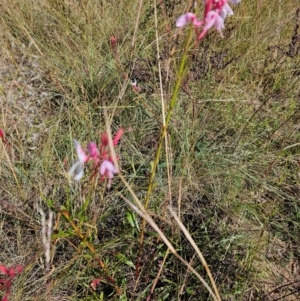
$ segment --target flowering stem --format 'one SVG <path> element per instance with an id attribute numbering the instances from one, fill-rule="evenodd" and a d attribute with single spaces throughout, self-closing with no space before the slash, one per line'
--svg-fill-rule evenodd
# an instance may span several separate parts
<path id="1" fill-rule="evenodd" d="M 147 193 L 145 200 L 145 208 L 147 210 L 150 197 L 153 187 L 154 180 L 158 163 L 160 158 L 162 148 L 164 140 L 174 107 L 175 107 L 182 81 L 183 81 L 185 72 L 187 66 L 188 52 L 190 48 L 192 38 L 193 30 L 192 28 L 189 33 L 180 64 L 178 72 L 177 79 L 175 83 L 174 89 L 167 113 L 165 126 L 162 127 L 158 146 L 154 162 L 150 177 Z"/>
<path id="2" fill-rule="evenodd" d="M 178 96 L 182 82 L 184 78 L 185 72 L 187 68 L 188 54 L 190 48 L 194 30 L 193 30 L 192 26 L 189 32 L 188 37 L 187 37 L 180 64 L 178 70 L 177 77 L 169 106 L 166 117 L 165 122 L 165 126 L 162 127 L 160 135 L 160 138 L 153 165 L 150 176 L 149 181 L 147 192 L 145 199 L 145 203 L 144 207 L 146 211 L 148 208 L 150 198 L 154 183 L 154 179 L 156 174 L 156 170 L 160 159 L 162 148 L 167 131 L 168 127 L 174 107 L 175 107 Z M 146 223 L 146 219 L 142 219 L 142 225 L 140 235 L 140 247 L 138 259 L 138 263 L 136 268 L 138 273 L 139 266 L 139 262 L 141 257 L 142 249 L 144 238 L 144 231 Z"/>

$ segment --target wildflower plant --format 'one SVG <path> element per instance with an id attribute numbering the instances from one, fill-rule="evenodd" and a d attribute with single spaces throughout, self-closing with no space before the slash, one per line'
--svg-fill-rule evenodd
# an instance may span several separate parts
<path id="1" fill-rule="evenodd" d="M 145 208 L 147 209 L 154 181 L 155 175 L 162 149 L 163 144 L 166 136 L 168 125 L 170 121 L 173 110 L 177 101 L 181 85 L 184 79 L 184 76 L 188 67 L 188 61 L 190 52 L 196 49 L 192 48 L 193 44 L 193 30 L 195 27 L 196 39 L 196 46 L 206 35 L 210 28 L 214 27 L 219 31 L 222 37 L 222 30 L 224 27 L 224 22 L 228 14 L 233 16 L 233 12 L 228 3 L 238 4 L 241 0 L 204 0 L 204 11 L 202 20 L 198 20 L 195 13 L 188 12 L 178 17 L 175 23 L 178 28 L 185 27 L 188 23 L 192 23 L 193 27 L 189 31 L 183 50 L 180 63 L 177 72 L 177 79 L 176 79 L 168 109 L 166 115 L 165 121 L 161 131 L 160 139 L 157 150 L 149 182 L 145 203 Z M 141 232 L 141 242 L 143 235 L 143 229 Z"/>
<path id="2" fill-rule="evenodd" d="M 3 8 L 4 42 L 9 44 L 3 52 L 14 61 L 6 67 L 18 66 L 17 72 L 5 72 L 13 82 L 2 87 L 2 116 L 7 126 L 0 131 L 1 169 L 2 186 L 0 199 L 1 215 L 9 214 L 8 222 L 1 221 L 1 235 L 8 228 L 8 239 L 26 239 L 38 233 L 38 246 L 27 244 L 39 252 L 32 257 L 27 248 L 18 252 L 28 267 L 29 280 L 18 291 L 19 298 L 26 300 L 75 299 L 79 300 L 134 299 L 207 299 L 221 301 L 218 290 L 228 298 L 248 298 L 261 295 L 256 280 L 261 278 L 252 250 L 259 252 L 259 260 L 263 260 L 266 239 L 271 241 L 276 229 L 268 230 L 268 221 L 276 226 L 278 212 L 283 215 L 282 198 L 289 200 L 283 206 L 296 209 L 296 199 L 284 197 L 296 191 L 297 143 L 289 139 L 295 129 L 297 106 L 280 82 L 286 83 L 287 74 L 297 72 L 288 56 L 290 69 L 278 69 L 273 66 L 284 61 L 293 45 L 288 39 L 291 13 L 282 18 L 288 7 L 281 0 L 279 4 L 248 1 L 247 15 L 255 21 L 237 31 L 233 27 L 226 31 L 228 22 L 240 0 L 158 1 L 119 1 L 118 6 L 108 1 L 104 5 L 93 0 L 87 5 L 68 0 L 62 8 L 58 1 L 43 1 L 36 5 L 23 5 L 21 10 L 16 10 L 21 0 L 12 0 Z M 118 166 L 117 145 L 122 137 L 123 128 L 112 137 L 109 129 L 94 140 L 84 135 L 68 143 L 76 158 L 69 166 L 61 156 L 71 131 L 87 131 L 97 123 L 91 118 L 105 115 L 107 109 L 110 117 L 117 116 L 136 140 L 124 150 L 124 174 Z M 45 114 L 38 101 L 44 122 L 37 125 L 48 133 L 41 136 L 42 144 L 28 142 L 36 129 L 20 129 L 21 116 L 26 118 L 26 103 L 31 100 L 32 89 L 42 90 L 45 78 L 48 97 Z M 5 301 L 13 298 L 13 282 L 22 269 L 0 265 L 0 298 Z M 22 222 L 21 208 L 30 214 L 38 199 L 49 207 L 49 220 L 43 205 L 39 210 L 40 218 L 33 212 L 34 221 Z M 257 115 L 256 107 L 263 108 L 265 98 L 274 88 L 276 99 L 265 111 L 277 113 L 269 119 L 267 112 Z M 57 176 L 57 162 L 64 166 L 69 177 L 78 183 L 74 188 Z M 202 42 L 210 33 L 218 39 L 230 35 L 230 45 L 212 45 L 216 39 L 207 40 L 202 49 Z M 257 202 L 258 197 L 264 200 L 279 198 L 280 208 L 273 204 L 263 211 Z M 15 105 L 14 99 L 25 102 L 23 111 L 16 103 L 17 115 L 10 116 L 9 112 Z M 297 228 L 283 227 L 287 237 L 296 236 Z M 106 185 L 117 184 L 112 180 L 118 175 L 118 187 L 107 193 Z M 35 149 L 38 161 L 27 154 L 26 146 Z M 275 36 L 277 43 L 267 50 L 268 39 Z M 27 72 L 31 65 L 31 54 L 40 63 Z M 254 108 L 258 123 L 251 117 L 245 127 L 241 127 L 252 113 Z M 15 213 L 21 220 L 15 227 L 11 221 Z M 14 52 L 24 55 L 21 60 L 13 58 Z M 6 195 L 17 196 L 12 205 Z M 189 8 L 175 15 L 183 4 Z M 297 40 L 299 16 L 293 40 Z M 46 43 L 50 35 L 55 38 L 54 43 Z M 131 207 L 125 220 L 125 205 Z M 146 233 L 146 223 L 155 230 Z M 286 241 L 279 240 L 280 247 L 286 248 Z M 194 275 L 206 286 L 199 287 Z M 287 245 L 287 249 L 294 250 L 295 243 Z M 3 256 L 11 256 L 10 250 L 3 252 Z M 143 219 L 142 225 L 132 212 Z M 266 69 L 261 77 L 256 77 L 262 69 Z M 270 147 L 264 140 L 270 136 Z M 249 285 L 254 280 L 254 293 Z M 238 59 L 241 52 L 245 64 Z M 263 230 L 255 224 L 260 220 Z M 209 260 L 207 264 L 199 249 Z M 11 129 L 9 135 L 4 132 L 5 128 Z M 288 124 L 281 121 L 288 117 Z M 259 89 L 259 98 L 254 96 Z M 43 273 L 43 278 L 35 281 Z"/>
<path id="3" fill-rule="evenodd" d="M 22 273 L 23 269 L 23 267 L 19 265 L 14 268 L 12 267 L 9 268 L 3 265 L 0 265 L 0 273 L 1 273 L 7 276 L 7 278 L 5 279 L 0 279 L 0 289 L 3 289 L 5 292 L 4 296 L 2 299 L 2 301 L 8 301 L 11 294 L 11 288 L 14 278 L 21 273 Z"/>
<path id="4" fill-rule="evenodd" d="M 223 38 L 222 29 L 225 27 L 224 22 L 227 16 L 233 15 L 233 12 L 231 8 L 228 4 L 228 2 L 235 4 L 239 3 L 242 0 L 204 0 L 205 7 L 203 20 L 198 20 L 195 14 L 190 12 L 184 14 L 179 17 L 176 21 L 176 26 L 180 28 L 185 26 L 189 23 L 192 23 L 195 28 L 197 29 L 202 27 L 202 30 L 197 30 L 197 41 L 199 41 L 205 37 L 209 30 L 213 27 L 219 32 Z"/>
<path id="5" fill-rule="evenodd" d="M 93 173 L 91 176 L 92 179 L 100 173 L 101 179 L 108 178 L 109 182 L 108 183 L 109 187 L 114 176 L 118 171 L 112 156 L 109 149 L 109 141 L 107 133 L 103 133 L 100 138 L 100 143 L 99 148 L 95 142 L 90 142 L 87 147 L 87 151 L 84 151 L 80 143 L 76 140 L 74 140 L 74 144 L 78 159 L 71 167 L 68 173 L 70 177 L 74 177 L 75 180 L 79 181 L 83 177 L 84 173 L 84 168 L 85 164 L 89 161 L 93 161 Z M 123 128 L 120 128 L 117 132 L 113 140 L 113 148 L 117 145 L 123 133 Z"/>
<path id="6" fill-rule="evenodd" d="M 154 182 L 156 171 L 164 144 L 167 145 L 166 133 L 170 122 L 172 113 L 177 101 L 181 86 L 188 68 L 190 55 L 196 48 L 192 46 L 197 46 L 202 39 L 206 36 L 209 30 L 213 27 L 220 33 L 221 37 L 223 37 L 222 31 L 225 27 L 224 22 L 227 16 L 234 14 L 228 3 L 229 2 L 236 4 L 240 2 L 240 0 L 204 0 L 204 10 L 203 19 L 198 20 L 196 14 L 191 12 L 188 12 L 178 17 L 175 23 L 178 28 L 182 28 L 189 23 L 193 24 L 189 31 L 183 50 L 180 63 L 177 72 L 177 76 L 169 105 L 161 131 L 160 138 L 150 176 L 144 207 L 147 211 L 151 194 L 154 186 Z M 207 272 L 214 292 L 213 296 L 215 300 L 221 300 L 217 287 L 207 265 Z M 140 235 L 140 255 L 142 249 L 146 219 L 143 219 Z M 196 38 L 195 43 L 193 43 L 193 34 L 195 28 Z M 137 265 L 139 267 L 139 261 Z"/>

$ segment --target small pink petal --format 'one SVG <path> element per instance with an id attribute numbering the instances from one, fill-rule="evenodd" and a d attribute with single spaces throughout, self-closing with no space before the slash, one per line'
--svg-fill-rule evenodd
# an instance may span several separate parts
<path id="1" fill-rule="evenodd" d="M 99 154 L 99 151 L 97 146 L 95 142 L 91 142 L 88 144 L 88 148 L 89 156 L 94 159 L 98 159 L 97 158 Z"/>
<path id="2" fill-rule="evenodd" d="M 212 4 L 213 4 L 213 10 L 216 10 L 218 13 L 219 11 L 224 5 L 227 1 L 228 0 L 214 0 Z"/>
<path id="3" fill-rule="evenodd" d="M 222 35 L 222 28 L 224 28 L 224 21 L 220 15 L 214 11 L 210 11 L 207 15 L 205 19 L 205 25 L 203 29 L 205 31 L 209 30 L 213 25 L 217 31 L 218 30 Z"/>
<path id="4" fill-rule="evenodd" d="M 117 38 L 113 36 L 110 37 L 110 42 L 113 47 L 117 44 Z"/>
<path id="5" fill-rule="evenodd" d="M 74 144 L 77 154 L 78 157 L 80 162 L 83 163 L 87 162 L 88 158 L 88 157 L 82 148 L 80 144 L 77 140 L 74 140 Z"/>
<path id="6" fill-rule="evenodd" d="M 101 278 L 98 278 L 94 279 L 91 283 L 91 287 L 94 289 L 92 290 L 96 290 L 96 289 L 99 284 L 101 280 Z"/>
<path id="7" fill-rule="evenodd" d="M 118 172 L 116 168 L 113 163 L 107 160 L 104 160 L 101 164 L 100 169 L 100 173 L 102 176 L 106 176 L 105 175 L 110 179 L 112 179 L 114 175 L 114 174 Z"/>
<path id="8" fill-rule="evenodd" d="M 5 139 L 4 134 L 4 132 L 1 128 L 0 131 L 0 137 L 3 141 Z"/>
<path id="9" fill-rule="evenodd" d="M 224 21 L 229 14 L 229 16 L 234 14 L 233 13 L 233 12 L 229 5 L 226 3 L 222 8 L 220 14 L 221 17 Z"/>
<path id="10" fill-rule="evenodd" d="M 210 11 L 207 15 L 205 19 L 205 25 L 203 29 L 204 30 L 208 30 L 214 25 L 216 18 L 217 13 L 213 11 Z"/>
<path id="11" fill-rule="evenodd" d="M 177 17 L 176 23 L 176 27 L 182 27 L 186 26 L 189 22 L 195 19 L 196 19 L 196 18 L 195 14 L 191 13 L 187 13 L 182 15 L 178 18 Z"/>

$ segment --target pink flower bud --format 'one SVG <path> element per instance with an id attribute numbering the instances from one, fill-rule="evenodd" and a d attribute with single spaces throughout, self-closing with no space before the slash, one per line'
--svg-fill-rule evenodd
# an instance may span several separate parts
<path id="1" fill-rule="evenodd" d="M 109 143 L 108 142 L 108 138 L 107 133 L 103 133 L 101 136 L 101 143 L 103 147 L 107 147 Z"/>
<path id="2" fill-rule="evenodd" d="M 9 271 L 9 275 L 10 277 L 14 277 L 15 276 L 15 272 L 14 268 L 10 268 Z"/>
<path id="3" fill-rule="evenodd" d="M 91 283 L 91 287 L 94 289 L 92 290 L 96 290 L 96 289 L 99 284 L 101 280 L 101 278 L 98 278 L 94 279 Z"/>
<path id="4" fill-rule="evenodd" d="M 0 272 L 6 275 L 10 274 L 9 273 L 9 272 L 8 268 L 4 267 L 6 266 L 0 265 Z"/>
<path id="5" fill-rule="evenodd" d="M 120 139 L 123 134 L 124 130 L 123 128 L 120 128 L 116 134 L 113 140 L 113 145 L 116 146 Z"/>
<path id="6" fill-rule="evenodd" d="M 95 160 L 98 156 L 99 155 L 99 151 L 97 146 L 95 142 L 90 142 L 88 145 L 88 149 L 89 155 L 91 158 Z"/>
<path id="7" fill-rule="evenodd" d="M 110 38 L 110 41 L 111 47 L 114 51 L 115 50 L 117 43 L 117 38 L 113 36 Z"/>
<path id="8" fill-rule="evenodd" d="M 5 138 L 4 135 L 4 131 L 1 129 L 0 130 L 0 140 L 1 138 L 4 142 Z"/>
<path id="9" fill-rule="evenodd" d="M 22 273 L 24 269 L 23 268 L 23 267 L 19 265 L 15 267 L 17 268 L 15 269 L 18 274 Z"/>

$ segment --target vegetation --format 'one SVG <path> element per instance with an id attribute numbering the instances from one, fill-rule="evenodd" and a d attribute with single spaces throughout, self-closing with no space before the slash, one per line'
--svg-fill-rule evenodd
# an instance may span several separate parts
<path id="1" fill-rule="evenodd" d="M 1 50 L 0 69 L 0 127 L 5 135 L 0 141 L 0 273 L 0 295 L 3 299 L 8 291 L 7 284 L 12 285 L 8 300 L 214 300 L 204 283 L 216 294 L 210 275 L 210 271 L 222 300 L 299 300 L 300 296 L 300 206 L 299 202 L 300 118 L 299 90 L 300 62 L 300 9 L 293 0 L 277 1 L 260 1 L 244 0 L 234 7 L 234 16 L 227 18 L 222 38 L 214 29 L 193 49 L 184 50 L 186 45 L 194 45 L 195 35 L 191 25 L 179 30 L 174 21 L 184 12 L 191 11 L 192 1 L 166 0 L 159 1 L 53 0 L 4 0 L 0 7 Z M 77 158 L 73 143 L 74 138 L 84 147 L 91 141 L 100 142 L 102 133 L 108 133 L 109 141 L 122 127 L 125 131 L 115 149 L 120 171 L 108 188 L 108 179 L 93 176 L 93 164 L 86 163 L 84 177 L 79 181 L 69 178 L 68 171 Z M 179 73 L 182 80 L 167 127 L 163 127 Z M 187 67 L 180 72 L 180 63 L 185 54 Z M 202 1 L 198 1 L 197 15 L 202 14 Z M 16 269 L 12 281 L 5 280 Z M 188 234 L 183 233 L 182 224 L 187 228 Z M 192 237 L 200 251 L 190 242 Z M 161 139 L 165 128 L 165 139 Z"/>

